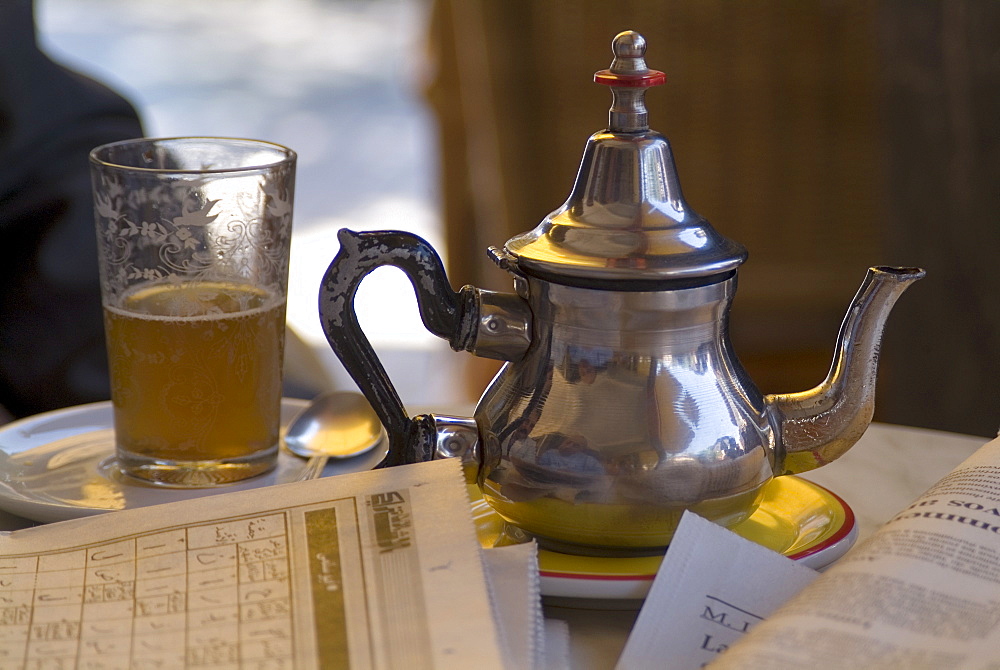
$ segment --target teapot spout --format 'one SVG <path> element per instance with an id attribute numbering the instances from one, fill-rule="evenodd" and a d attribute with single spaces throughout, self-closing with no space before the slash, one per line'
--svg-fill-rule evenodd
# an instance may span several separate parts
<path id="1" fill-rule="evenodd" d="M 918 268 L 872 267 L 850 306 L 841 327 L 831 368 L 825 380 L 813 389 L 797 393 L 769 395 L 765 397 L 766 406 L 777 433 L 775 474 L 793 474 L 811 470 L 838 458 L 857 442 L 870 424 L 873 414 L 879 349 L 885 322 L 897 299 L 913 282 L 925 277 L 925 271 Z"/>

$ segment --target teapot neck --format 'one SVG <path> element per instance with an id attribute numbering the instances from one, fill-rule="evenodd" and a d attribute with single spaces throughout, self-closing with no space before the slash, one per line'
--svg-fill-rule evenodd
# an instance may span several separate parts
<path id="1" fill-rule="evenodd" d="M 534 338 L 548 330 L 572 330 L 574 339 L 582 336 L 593 344 L 601 343 L 619 348 L 627 342 L 626 348 L 635 347 L 639 350 L 680 342 L 705 341 L 724 338 L 728 320 L 728 312 L 736 290 L 736 275 L 709 285 L 683 289 L 654 291 L 619 291 L 599 290 L 553 283 L 531 277 L 527 279 L 527 293 L 535 323 Z M 684 337 L 676 338 L 677 331 L 685 331 Z"/>

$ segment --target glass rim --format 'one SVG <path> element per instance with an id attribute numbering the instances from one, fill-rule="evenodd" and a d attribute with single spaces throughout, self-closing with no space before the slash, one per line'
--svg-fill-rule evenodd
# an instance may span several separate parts
<path id="1" fill-rule="evenodd" d="M 213 136 L 175 136 L 171 137 L 140 137 L 103 144 L 92 149 L 89 154 L 91 164 L 105 168 L 125 171 L 164 174 L 193 175 L 250 172 L 269 169 L 296 161 L 297 155 L 295 151 L 283 145 L 273 142 L 249 138 Z M 198 168 L 180 168 L 150 167 L 119 162 L 106 158 L 109 151 L 116 148 L 147 145 L 151 148 L 155 146 L 193 144 L 206 144 L 213 143 L 218 144 L 256 146 L 275 150 L 279 155 L 273 161 L 241 166 Z"/>

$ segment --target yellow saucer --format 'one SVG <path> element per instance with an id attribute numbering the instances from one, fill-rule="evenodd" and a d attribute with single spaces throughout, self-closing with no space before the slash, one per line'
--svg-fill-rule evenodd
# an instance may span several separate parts
<path id="1" fill-rule="evenodd" d="M 751 517 L 732 529 L 740 535 L 815 569 L 824 567 L 843 555 L 854 543 L 858 534 L 853 512 L 843 500 L 825 488 L 795 476 L 774 478 L 767 486 L 761 504 Z M 662 560 L 662 556 L 627 558 L 607 558 L 571 555 L 542 549 L 538 552 L 542 595 L 579 598 L 632 599 L 645 597 Z M 506 522 L 479 496 L 478 487 L 469 488 L 478 537 L 485 548 L 511 542 Z"/>

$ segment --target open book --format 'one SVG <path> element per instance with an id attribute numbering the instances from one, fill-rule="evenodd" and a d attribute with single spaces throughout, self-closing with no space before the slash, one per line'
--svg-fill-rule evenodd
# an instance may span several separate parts
<path id="1" fill-rule="evenodd" d="M 672 545 L 620 661 L 619 668 L 773 668 L 902 668 L 1000 668 L 1000 438 L 989 442 L 822 575 L 804 573 L 804 568 L 778 555 L 764 556 L 736 535 L 703 522 L 689 524 L 689 532 L 700 535 L 700 543 L 680 552 L 671 567 Z M 651 640 L 652 620 L 671 616 L 675 628 L 689 631 L 686 637 L 669 640 L 669 632 Z M 728 567 L 697 576 L 697 570 L 722 552 L 728 552 Z M 686 599 L 669 590 L 670 585 L 691 595 Z M 732 558 L 747 555 L 742 564 L 734 566 Z M 676 564 L 685 553 L 688 570 Z"/>
<path id="2" fill-rule="evenodd" d="M 18 530 L 0 537 L 0 668 L 255 668 L 503 668 L 505 662 L 459 462 L 441 461 L 232 493 Z M 521 598 L 525 614 L 531 599 Z"/>

